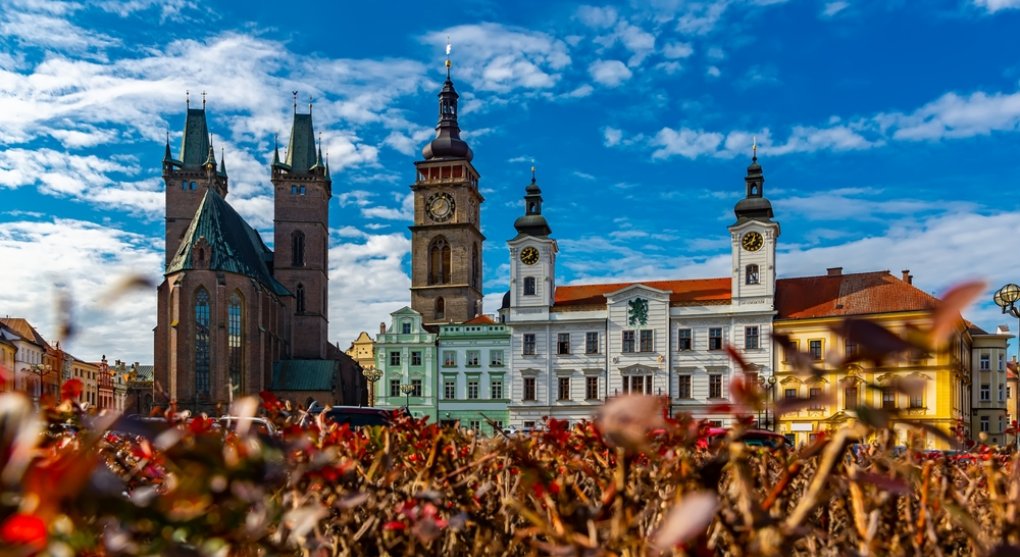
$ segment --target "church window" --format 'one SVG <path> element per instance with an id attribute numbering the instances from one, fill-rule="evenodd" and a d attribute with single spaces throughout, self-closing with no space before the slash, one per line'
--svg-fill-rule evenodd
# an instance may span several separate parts
<path id="1" fill-rule="evenodd" d="M 440 297 L 435 300 L 435 318 L 438 320 L 445 319 L 445 302 L 444 298 Z"/>
<path id="2" fill-rule="evenodd" d="M 188 184 L 188 182 L 186 181 L 182 181 L 181 184 L 181 189 L 182 191 L 187 190 Z"/>
<path id="3" fill-rule="evenodd" d="M 292 266 L 299 267 L 305 266 L 305 235 L 300 231 L 295 231 L 292 235 Z"/>
<path id="4" fill-rule="evenodd" d="M 476 288 L 480 289 L 481 287 L 480 281 L 481 271 L 479 248 L 478 244 L 476 242 L 473 246 L 472 261 L 472 283 Z"/>
<path id="5" fill-rule="evenodd" d="M 292 184 L 291 187 L 291 193 L 292 195 L 296 195 L 298 191 L 298 187 L 296 184 Z"/>
<path id="6" fill-rule="evenodd" d="M 191 183 L 190 181 L 190 190 L 192 190 L 192 191 L 197 189 L 197 185 L 196 182 L 192 181 Z"/>
<path id="7" fill-rule="evenodd" d="M 208 395 L 210 391 L 210 381 L 209 377 L 210 363 L 210 304 L 208 292 L 204 288 L 200 288 L 196 293 L 195 306 L 195 391 L 197 395 L 203 394 Z"/>
<path id="8" fill-rule="evenodd" d="M 528 214 L 535 214 L 536 212 L 537 204 L 534 202 L 530 202 L 528 208 Z"/>
<path id="9" fill-rule="evenodd" d="M 448 284 L 451 280 L 451 249 L 449 244 L 444 237 L 440 236 L 433 240 L 429 247 L 429 257 L 428 280 L 429 284 Z"/>
<path id="10" fill-rule="evenodd" d="M 299 313 L 304 313 L 306 305 L 305 304 L 305 289 L 303 284 L 298 284 L 296 288 L 296 311 Z"/>
<path id="11" fill-rule="evenodd" d="M 745 275 L 745 284 L 750 285 L 755 285 L 759 284 L 759 266 L 756 264 L 750 264 L 746 266 Z"/>
<path id="12" fill-rule="evenodd" d="M 535 295 L 536 291 L 536 281 L 534 277 L 525 277 L 524 282 L 524 295 Z"/>
<path id="13" fill-rule="evenodd" d="M 242 299 L 239 293 L 234 292 L 229 300 L 228 311 L 228 354 L 230 385 L 232 392 L 237 395 L 243 392 L 244 359 L 243 354 L 243 314 Z"/>
<path id="14" fill-rule="evenodd" d="M 303 185 L 299 187 L 299 195 L 300 195 L 304 196 L 306 193 L 306 186 Z"/>

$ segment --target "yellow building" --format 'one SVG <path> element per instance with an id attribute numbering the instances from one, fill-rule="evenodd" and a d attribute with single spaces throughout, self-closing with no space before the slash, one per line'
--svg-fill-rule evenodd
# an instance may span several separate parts
<path id="1" fill-rule="evenodd" d="M 346 354 L 354 359 L 364 370 L 374 365 L 374 350 L 375 342 L 367 332 L 362 331 L 346 351 Z"/>
<path id="2" fill-rule="evenodd" d="M 1017 430 L 1017 421 L 1020 414 L 1020 393 L 1018 393 L 1018 388 L 1020 384 L 1016 370 L 1015 358 L 1013 369 L 1007 369 L 1007 415 L 1008 433 L 1006 437 L 1006 443 L 1016 447 L 1020 447 L 1020 437 Z"/>
<path id="3" fill-rule="evenodd" d="M 0 392 L 15 390 L 15 358 L 17 351 L 17 347 L 12 340 L 18 337 L 12 336 L 10 340 L 6 336 L 6 329 L 0 328 Z"/>
<path id="4" fill-rule="evenodd" d="M 100 378 L 99 365 L 80 360 L 70 355 L 67 356 L 71 361 L 71 377 L 78 379 L 82 382 L 82 393 L 79 399 L 80 403 L 87 403 L 88 407 L 98 407 L 99 402 L 98 395 L 98 387 Z"/>
<path id="5" fill-rule="evenodd" d="M 930 313 L 939 303 L 938 299 L 914 287 L 908 270 L 898 279 L 887 271 L 843 274 L 841 268 L 831 268 L 827 275 L 777 280 L 775 334 L 788 336 L 793 345 L 786 350 L 777 342 L 774 350 L 776 382 L 773 399 L 817 397 L 821 401 L 813 406 L 778 416 L 778 431 L 788 436 L 795 445 L 811 442 L 818 433 L 835 429 L 856 418 L 856 407 L 868 406 L 895 411 L 896 421 L 907 420 L 926 423 L 951 434 L 961 425 L 969 436 L 971 396 L 971 337 L 964 324 L 954 334 L 947 349 L 937 353 L 916 352 L 878 366 L 865 362 L 855 362 L 840 366 L 841 361 L 860 352 L 859 346 L 834 332 L 846 318 L 865 319 L 900 334 L 909 326 L 925 329 L 930 326 Z M 796 371 L 794 351 L 805 356 L 822 373 L 815 375 Z M 899 380 L 919 385 L 919 390 L 906 394 L 891 387 Z M 930 448 L 944 448 L 945 443 L 928 432 L 924 444 Z M 907 437 L 905 428 L 897 427 L 898 443 L 905 444 Z"/>

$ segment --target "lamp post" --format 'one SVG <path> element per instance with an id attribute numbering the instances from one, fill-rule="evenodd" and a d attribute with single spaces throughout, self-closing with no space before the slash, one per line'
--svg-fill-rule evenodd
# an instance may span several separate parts
<path id="1" fill-rule="evenodd" d="M 50 364 L 35 364 L 22 370 L 23 373 L 30 373 L 36 376 L 38 379 L 35 383 L 34 395 L 37 406 L 41 398 L 42 392 L 43 378 L 49 374 L 56 371 Z"/>
<path id="2" fill-rule="evenodd" d="M 993 301 L 1002 309 L 1002 313 L 1011 315 L 1015 318 L 1020 319 L 1020 309 L 1016 305 L 1020 298 L 1020 286 L 1013 283 L 1008 283 L 1000 288 L 993 296 Z M 1017 396 L 1018 403 L 1013 416 L 1014 420 L 1020 419 L 1020 392 Z M 1020 447 L 1020 431 L 1014 433 L 1014 444 Z M 1020 328 L 1018 330 L 1018 361 L 1020 361 Z"/>
<path id="3" fill-rule="evenodd" d="M 372 366 L 370 366 L 363 370 L 363 375 L 369 382 L 369 393 L 368 402 L 369 406 L 375 406 L 375 383 L 382 377 L 383 373 L 379 370 Z"/>
<path id="4" fill-rule="evenodd" d="M 769 415 L 769 406 L 773 399 L 772 397 L 776 383 L 776 379 L 774 375 L 770 375 L 767 379 L 763 376 L 758 377 L 759 384 L 764 391 L 766 397 L 764 409 L 765 415 L 764 423 L 761 420 L 761 412 L 759 412 L 759 427 L 771 431 L 776 431 L 774 426 L 778 426 L 775 414 L 773 414 L 774 420 L 770 422 Z"/>
<path id="5" fill-rule="evenodd" d="M 410 412 L 409 405 L 409 398 L 410 394 L 414 391 L 414 386 L 408 383 L 404 383 L 400 388 L 401 392 L 405 394 L 405 407 L 409 413 Z"/>

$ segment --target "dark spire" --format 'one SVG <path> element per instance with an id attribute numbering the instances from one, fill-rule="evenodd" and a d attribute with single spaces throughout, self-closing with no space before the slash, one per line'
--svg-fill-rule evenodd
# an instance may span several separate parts
<path id="1" fill-rule="evenodd" d="M 280 165 L 279 149 L 278 142 L 278 135 L 274 133 L 274 157 L 272 162 L 272 166 L 275 167 Z"/>
<path id="2" fill-rule="evenodd" d="M 165 163 L 172 161 L 172 155 L 170 146 L 169 141 L 169 131 L 167 131 L 166 136 L 165 151 L 163 161 Z"/>
<path id="3" fill-rule="evenodd" d="M 204 168 L 209 168 L 211 167 L 214 171 L 216 168 L 216 162 L 213 145 L 212 144 L 211 138 L 209 138 L 208 156 L 202 166 Z"/>
<path id="4" fill-rule="evenodd" d="M 469 146 L 460 137 L 460 131 L 457 116 L 459 96 L 455 90 L 450 74 L 451 63 L 448 57 L 446 61 L 447 77 L 439 96 L 439 118 L 436 128 L 436 138 L 423 148 L 423 155 L 426 160 L 437 158 L 465 159 L 471 161 L 473 157 L 473 153 Z M 447 56 L 450 51 L 449 43 L 447 49 Z"/>
<path id="5" fill-rule="evenodd" d="M 526 195 L 524 196 L 525 206 L 525 214 L 515 220 L 514 226 L 518 232 L 518 236 L 525 235 L 540 237 L 545 237 L 551 234 L 551 230 L 544 216 L 541 215 L 542 201 L 541 191 L 537 183 L 535 173 L 535 167 L 533 164 L 531 182 L 526 188 Z"/>
<path id="6" fill-rule="evenodd" d="M 311 113 L 301 114 L 296 112 L 296 94 L 295 97 L 295 110 L 290 139 L 286 156 L 286 166 L 291 174 L 306 174 L 316 165 L 315 138 Z"/>
<path id="7" fill-rule="evenodd" d="M 328 180 L 330 177 L 330 169 L 328 159 L 328 152 L 326 153 L 325 164 L 325 176 Z"/>
<path id="8" fill-rule="evenodd" d="M 752 147 L 753 151 L 752 162 L 747 168 L 747 173 L 745 177 L 745 184 L 746 192 L 745 197 L 736 204 L 734 211 L 739 222 L 747 219 L 761 220 L 770 220 L 773 216 L 771 204 L 768 199 L 764 197 L 763 189 L 764 179 L 762 168 L 757 159 L 757 145 L 755 140 Z"/>
<path id="9" fill-rule="evenodd" d="M 219 175 L 226 177 L 227 175 L 225 165 L 225 151 L 221 146 L 221 155 L 219 171 Z"/>
<path id="10" fill-rule="evenodd" d="M 182 139 L 179 159 L 184 167 L 194 169 L 202 166 L 207 157 L 209 146 L 209 134 L 206 119 L 206 113 L 204 108 L 190 109 L 190 92 L 186 92 L 186 118 L 185 127 Z"/>
<path id="11" fill-rule="evenodd" d="M 318 145 L 316 157 L 315 162 L 311 169 L 316 169 L 323 168 L 324 166 L 322 154 L 321 143 L 321 131 L 318 138 Z"/>

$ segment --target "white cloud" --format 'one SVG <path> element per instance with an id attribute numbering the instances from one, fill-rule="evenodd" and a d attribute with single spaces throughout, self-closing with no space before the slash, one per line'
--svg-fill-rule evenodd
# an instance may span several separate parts
<path id="1" fill-rule="evenodd" d="M 663 56 L 669 59 L 683 59 L 693 55 L 693 48 L 690 43 L 684 42 L 671 42 L 663 46 L 662 52 Z"/>
<path id="2" fill-rule="evenodd" d="M 713 78 L 717 78 L 721 76 L 721 71 L 718 67 L 713 65 L 708 67 L 706 71 L 706 76 Z"/>
<path id="3" fill-rule="evenodd" d="M 925 140 L 947 138 L 960 138 L 987 134 L 994 131 L 1015 131 L 1020 129 L 1020 93 L 1013 94 L 976 92 L 966 96 L 961 96 L 955 93 L 948 93 L 909 114 L 897 113 L 879 114 L 875 119 L 882 127 L 894 129 L 893 138 L 905 140 Z"/>
<path id="4" fill-rule="evenodd" d="M 0 21 L 0 32 L 16 39 L 23 46 L 34 46 L 82 54 L 89 53 L 99 54 L 106 48 L 120 44 L 118 40 L 95 30 L 86 30 L 74 25 L 64 18 L 44 13 L 30 13 L 8 10 Z"/>
<path id="5" fill-rule="evenodd" d="M 990 13 L 994 13 L 1001 10 L 1016 9 L 1020 9 L 1020 0 L 973 0 L 974 4 L 979 7 L 986 9 Z"/>
<path id="6" fill-rule="evenodd" d="M 849 2 L 841 0 L 836 1 L 827 2 L 824 7 L 821 14 L 823 18 L 831 18 L 849 7 Z"/>
<path id="7" fill-rule="evenodd" d="M 401 203 L 400 207 L 396 208 L 387 206 L 361 206 L 361 215 L 366 218 L 373 218 L 389 220 L 410 221 L 413 219 L 414 204 L 414 195 L 409 193 L 400 198 Z"/>
<path id="8" fill-rule="evenodd" d="M 610 127 L 606 127 L 603 131 L 604 137 L 604 144 L 609 147 L 612 147 L 620 144 L 622 137 L 622 130 L 615 128 Z"/>
<path id="9" fill-rule="evenodd" d="M 609 87 L 615 87 L 628 80 L 633 75 L 625 64 L 617 60 L 599 60 L 590 64 L 589 73 L 596 82 Z"/>
<path id="10" fill-rule="evenodd" d="M 618 16 L 616 9 L 610 6 L 602 7 L 583 5 L 578 8 L 577 13 L 578 17 L 586 26 L 597 29 L 606 29 L 611 27 L 616 23 Z"/>

